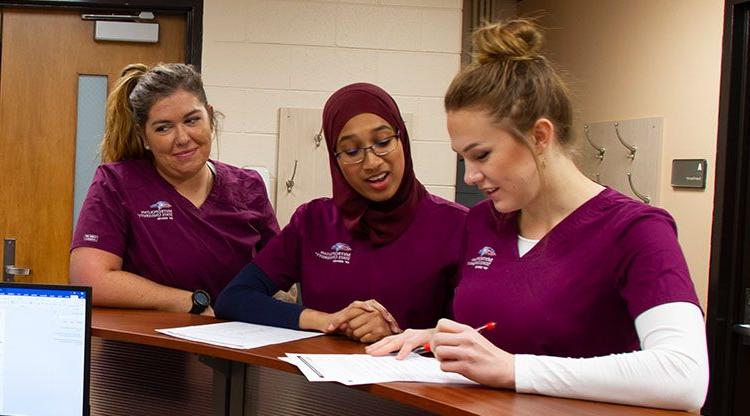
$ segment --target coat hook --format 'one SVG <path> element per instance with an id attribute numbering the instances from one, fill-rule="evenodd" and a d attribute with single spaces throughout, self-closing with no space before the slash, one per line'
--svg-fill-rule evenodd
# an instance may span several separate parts
<path id="1" fill-rule="evenodd" d="M 286 181 L 287 193 L 291 193 L 295 184 L 294 179 L 296 175 L 298 160 L 295 160 L 292 177 L 288 180 Z"/>
<path id="2" fill-rule="evenodd" d="M 625 147 L 630 151 L 629 155 L 627 157 L 631 159 L 632 160 L 634 160 L 636 151 L 637 151 L 637 146 L 626 143 L 622 138 L 618 129 L 619 123 L 615 122 L 614 125 L 616 133 L 616 135 L 621 144 Z"/>
<path id="3" fill-rule="evenodd" d="M 603 160 L 606 150 L 604 147 L 596 145 L 590 138 L 589 135 L 589 125 L 587 124 L 585 125 L 584 126 L 584 131 L 585 137 L 588 142 L 598 153 L 595 157 L 600 160 Z"/>
<path id="4" fill-rule="evenodd" d="M 651 198 L 650 197 L 640 193 L 635 189 L 632 178 L 632 174 L 633 173 L 629 172 L 627 174 L 630 188 L 633 193 L 646 204 L 650 204 L 651 200 Z"/>
<path id="5" fill-rule="evenodd" d="M 322 125 L 318 133 L 314 135 L 313 139 L 315 144 L 315 146 L 317 149 L 320 145 L 323 139 L 323 128 Z"/>

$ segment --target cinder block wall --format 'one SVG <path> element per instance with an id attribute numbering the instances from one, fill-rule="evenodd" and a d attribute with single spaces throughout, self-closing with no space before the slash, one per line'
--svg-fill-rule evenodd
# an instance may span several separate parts
<path id="1" fill-rule="evenodd" d="M 203 74 L 209 101 L 226 116 L 214 157 L 239 166 L 264 166 L 270 170 L 273 193 L 276 187 L 278 124 L 278 108 L 283 107 L 321 108 L 331 92 L 346 84 L 363 81 L 379 85 L 395 97 L 402 111 L 414 114 L 414 122 L 410 133 L 416 174 L 432 193 L 454 200 L 456 157 L 450 148 L 442 102 L 445 90 L 460 66 L 462 0 L 209 0 L 204 3 Z"/>

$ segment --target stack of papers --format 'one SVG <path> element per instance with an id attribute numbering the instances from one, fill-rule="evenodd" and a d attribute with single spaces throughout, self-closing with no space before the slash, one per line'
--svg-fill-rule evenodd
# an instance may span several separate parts
<path id="1" fill-rule="evenodd" d="M 162 329 L 156 329 L 157 332 L 184 339 L 237 349 L 248 349 L 313 337 L 322 335 L 322 333 L 316 332 L 301 331 L 240 322 L 226 322 L 221 323 Z"/>
<path id="2" fill-rule="evenodd" d="M 299 354 L 287 353 L 285 357 L 278 358 L 298 367 L 308 380 L 313 382 L 328 381 L 339 382 L 346 385 L 356 385 L 399 381 L 455 384 L 478 384 L 461 375 L 442 371 L 439 363 L 436 359 L 425 357 L 415 354 L 411 354 L 402 360 L 396 360 L 394 356 L 387 356 L 375 357 L 365 354 Z"/>

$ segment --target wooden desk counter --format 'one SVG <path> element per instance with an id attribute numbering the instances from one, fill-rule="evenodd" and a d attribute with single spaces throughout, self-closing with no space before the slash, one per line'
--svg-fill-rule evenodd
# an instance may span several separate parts
<path id="1" fill-rule="evenodd" d="M 92 322 L 92 335 L 103 339 L 170 349 L 278 370 L 299 375 L 297 367 L 276 358 L 288 352 L 297 353 L 364 353 L 364 346 L 339 336 L 324 336 L 247 350 L 238 350 L 179 339 L 157 333 L 154 329 L 221 322 L 217 319 L 180 313 L 94 308 Z M 354 388 L 378 396 L 431 412 L 446 415 L 557 415 L 565 414 L 588 415 L 689 415 L 685 412 L 671 411 L 515 393 L 511 391 L 469 386 L 456 386 L 421 383 L 398 382 L 360 386 Z"/>

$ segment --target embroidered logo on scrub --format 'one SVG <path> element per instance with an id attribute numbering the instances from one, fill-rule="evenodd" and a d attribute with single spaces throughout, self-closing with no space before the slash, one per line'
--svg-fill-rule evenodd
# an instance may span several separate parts
<path id="1" fill-rule="evenodd" d="M 345 243 L 339 242 L 330 247 L 330 251 L 319 251 L 315 252 L 315 255 L 322 259 L 334 263 L 349 264 L 350 262 L 352 251 L 351 247 Z"/>
<path id="2" fill-rule="evenodd" d="M 158 201 L 148 207 L 151 209 L 146 210 L 142 210 L 138 215 L 139 218 L 153 218 L 157 220 L 173 220 L 173 216 L 172 205 L 165 201 Z"/>
<path id="3" fill-rule="evenodd" d="M 489 246 L 485 246 L 478 251 L 479 256 L 473 258 L 467 262 L 467 266 L 473 267 L 474 269 L 481 270 L 487 270 L 492 263 L 496 254 L 495 250 Z"/>

